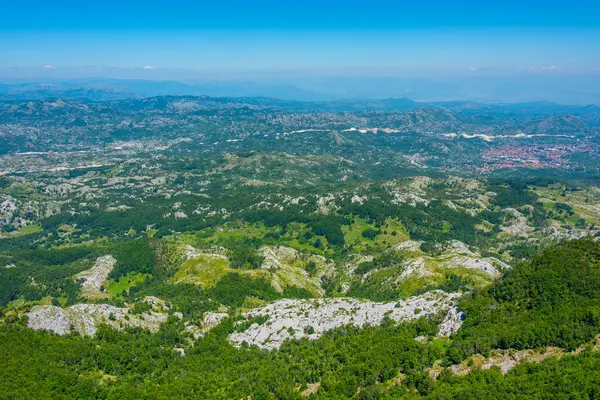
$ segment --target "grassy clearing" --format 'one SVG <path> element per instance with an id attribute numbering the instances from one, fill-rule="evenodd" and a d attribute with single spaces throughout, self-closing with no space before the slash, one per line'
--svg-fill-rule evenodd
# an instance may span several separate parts
<path id="1" fill-rule="evenodd" d="M 255 277 L 266 274 L 266 272 L 261 270 L 246 270 L 234 269 L 229 267 L 229 262 L 225 257 L 214 254 L 206 254 L 184 262 L 172 278 L 172 283 L 187 283 L 199 285 L 206 287 L 213 287 L 226 273 L 235 273 L 249 275 Z"/>
<path id="2" fill-rule="evenodd" d="M 232 270 L 229 266 L 229 261 L 224 257 L 217 255 L 204 255 L 199 257 L 194 258 L 183 263 L 172 278 L 174 282 L 198 284 L 205 287 L 209 287 L 214 286 L 223 275 Z"/>
<path id="3" fill-rule="evenodd" d="M 18 230 L 13 232 L 5 233 L 0 236 L 0 238 L 14 238 L 23 236 L 36 233 L 42 232 L 43 230 L 42 226 L 37 224 L 33 224 L 31 225 L 23 226 Z"/>
<path id="4" fill-rule="evenodd" d="M 281 268 L 277 269 L 276 273 L 271 274 L 272 284 L 276 289 L 283 289 L 294 286 L 296 287 L 305 289 L 315 297 L 320 297 L 324 295 L 324 292 L 321 288 L 317 279 L 307 277 L 304 272 L 303 268 L 287 265 L 285 265 Z"/>
<path id="5" fill-rule="evenodd" d="M 263 300 L 253 297 L 246 297 L 242 306 L 240 312 L 244 312 L 248 311 L 252 309 L 263 307 L 267 305 L 267 302 Z"/>
<path id="6" fill-rule="evenodd" d="M 599 194 L 597 190 L 593 188 L 585 188 L 575 191 L 566 190 L 562 185 L 555 185 L 547 188 L 537 188 L 536 191 L 539 195 L 552 201 L 543 201 L 545 207 L 547 211 L 551 211 L 555 209 L 555 203 L 565 203 L 570 205 L 573 209 L 574 215 L 561 218 L 554 218 L 559 220 L 563 219 L 567 222 L 574 224 L 578 218 L 584 218 L 587 223 L 596 225 L 600 224 L 600 216 L 597 210 L 594 206 L 600 202 Z"/>
<path id="7" fill-rule="evenodd" d="M 367 223 L 364 219 L 356 217 L 354 222 L 350 225 L 346 225 L 342 226 L 342 229 L 346 243 L 358 245 L 368 243 L 372 243 L 372 241 L 362 236 L 362 232 L 366 229 L 372 226 Z"/>
<path id="8" fill-rule="evenodd" d="M 314 236 L 308 239 L 304 237 L 306 233 L 311 231 L 305 224 L 292 222 L 288 225 L 286 231 L 282 233 L 279 227 L 270 228 L 261 223 L 253 224 L 233 222 L 224 225 L 218 229 L 207 229 L 194 233 L 186 233 L 178 235 L 175 240 L 180 243 L 192 245 L 197 248 L 201 248 L 212 245 L 226 246 L 233 241 L 241 242 L 250 239 L 261 239 L 265 245 L 281 245 L 291 247 L 299 251 L 325 255 L 326 251 L 314 246 L 315 241 L 319 238 L 326 249 L 327 243 L 325 238 L 321 236 Z"/>
<path id="9" fill-rule="evenodd" d="M 433 344 L 439 348 L 444 351 L 450 346 L 451 342 L 452 341 L 448 338 L 433 338 L 431 341 Z"/>
<path id="10" fill-rule="evenodd" d="M 468 281 L 472 282 L 474 288 L 481 288 L 489 285 L 494 281 L 487 274 L 482 271 L 461 267 L 456 267 L 454 268 L 437 268 L 435 272 L 443 273 L 448 272 L 460 277 Z"/>
<path id="11" fill-rule="evenodd" d="M 254 277 L 262 276 L 268 279 L 276 290 L 281 291 L 288 287 L 293 286 L 306 289 L 315 296 L 322 296 L 323 292 L 317 280 L 307 277 L 304 271 L 307 261 L 296 260 L 292 262 L 285 260 L 279 260 L 283 265 L 274 269 L 250 269 L 246 270 L 232 268 L 225 252 L 215 250 L 213 246 L 221 246 L 227 248 L 233 243 L 246 242 L 250 239 L 259 239 L 252 245 L 257 246 L 285 246 L 292 248 L 306 255 L 313 254 L 325 255 L 327 251 L 327 242 L 325 238 L 314 235 L 310 229 L 304 224 L 294 223 L 289 224 L 285 230 L 278 228 L 269 228 L 261 224 L 251 224 L 232 222 L 215 229 L 207 229 L 194 233 L 185 233 L 169 238 L 180 244 L 187 244 L 201 250 L 202 254 L 190 260 L 184 262 L 178 269 L 171 280 L 172 283 L 188 283 L 202 286 L 206 288 L 213 287 L 225 274 L 234 273 Z M 318 238 L 326 249 L 319 249 L 314 246 Z M 256 251 L 262 251 L 257 247 Z"/>
<path id="12" fill-rule="evenodd" d="M 346 243 L 351 244 L 359 248 L 363 249 L 374 246 L 393 246 L 404 241 L 409 239 L 409 235 L 401 222 L 395 219 L 388 218 L 383 226 L 376 228 L 365 220 L 357 216 L 351 225 L 346 225 L 342 227 Z M 378 229 L 381 233 L 372 239 L 367 238 L 363 236 L 363 232 L 368 229 Z"/>
<path id="13" fill-rule="evenodd" d="M 308 253 L 314 253 L 326 256 L 331 254 L 326 251 L 322 249 L 317 248 L 313 245 L 316 238 L 319 238 L 323 244 L 323 246 L 327 246 L 327 240 L 323 237 L 317 236 L 311 241 L 306 242 L 298 238 L 292 238 L 288 241 L 283 243 L 285 245 L 295 249 L 301 252 Z"/>
<path id="14" fill-rule="evenodd" d="M 210 244 L 222 244 L 230 242 L 232 240 L 241 241 L 250 238 L 263 238 L 267 233 L 271 232 L 273 233 L 279 230 L 276 228 L 268 228 L 261 224 L 229 223 L 219 230 L 209 229 L 201 231 L 196 237 L 202 242 Z"/>
<path id="15" fill-rule="evenodd" d="M 148 275 L 139 273 L 133 274 L 131 273 L 127 275 L 122 277 L 118 280 L 112 280 L 107 283 L 105 290 L 109 295 L 117 297 L 121 295 L 123 291 L 129 291 L 130 288 L 136 285 L 141 284 L 145 280 Z"/>
<path id="16" fill-rule="evenodd" d="M 408 297 L 420 292 L 425 288 L 443 284 L 446 280 L 444 275 L 441 273 L 437 273 L 427 276 L 423 276 L 413 277 L 409 279 L 406 279 L 399 283 L 398 287 L 401 289 L 401 293 Z"/>
<path id="17" fill-rule="evenodd" d="M 172 282 L 177 283 L 186 283 L 199 285 L 207 288 L 214 287 L 221 278 L 228 273 L 235 273 L 253 277 L 264 276 L 270 281 L 274 288 L 280 291 L 289 286 L 295 286 L 306 289 L 314 295 L 317 296 L 323 295 L 318 284 L 305 276 L 301 267 L 294 265 L 289 265 L 285 264 L 280 268 L 274 271 L 270 271 L 261 269 L 249 270 L 243 270 L 230 268 L 228 260 L 223 256 L 210 254 L 206 254 L 184 262 L 172 278 Z"/>
<path id="18" fill-rule="evenodd" d="M 18 236 L 22 236 L 40 232 L 42 232 L 43 229 L 41 225 L 35 224 L 31 224 L 33 225 L 28 225 L 23 227 L 18 230 Z"/>
<path id="19" fill-rule="evenodd" d="M 392 246 L 407 240 L 410 238 L 407 231 L 400 221 L 390 218 L 386 219 L 386 223 L 382 229 L 383 233 L 377 236 L 376 240 L 380 243 L 392 245 Z M 394 236 L 394 232 L 396 233 Z"/>

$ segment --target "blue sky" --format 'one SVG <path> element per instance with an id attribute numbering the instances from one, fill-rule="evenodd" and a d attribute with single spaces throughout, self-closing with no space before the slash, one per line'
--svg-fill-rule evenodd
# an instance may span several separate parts
<path id="1" fill-rule="evenodd" d="M 314 1 L 290 2 L 280 1 L 125 1 L 34 1 L 4 3 L 0 17 L 0 67 L 59 68 L 89 66 L 159 69 L 164 68 L 208 70 L 297 70 L 336 73 L 367 71 L 377 74 L 423 72 L 437 74 L 447 71 L 600 71 L 600 5 L 595 2 L 578 0 L 567 2 L 528 0 L 482 1 Z"/>

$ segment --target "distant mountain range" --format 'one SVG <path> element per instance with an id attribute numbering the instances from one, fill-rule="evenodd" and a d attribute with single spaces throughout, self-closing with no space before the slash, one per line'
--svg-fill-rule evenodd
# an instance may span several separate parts
<path id="1" fill-rule="evenodd" d="M 169 95 L 180 95 L 226 97 L 265 97 L 303 101 L 319 101 L 399 98 L 430 102 L 464 101 L 513 103 L 546 101 L 577 105 L 600 104 L 600 76 L 590 75 L 555 75 L 534 73 L 508 76 L 469 76 L 446 78 L 354 77 L 303 78 L 292 79 L 220 80 L 200 79 L 177 80 L 159 80 L 92 78 L 74 80 L 47 78 L 8 81 L 0 84 L 0 99 L 10 99 L 27 100 L 55 98 L 101 101 Z M 400 103 L 393 106 L 400 107 Z"/>
<path id="2" fill-rule="evenodd" d="M 261 97 L 159 96 L 142 98 L 113 99 L 104 101 L 76 100 L 56 98 L 43 100 L 0 100 L 0 154 L 15 152 L 40 151 L 83 148 L 123 140 L 170 140 L 193 137 L 206 143 L 249 141 L 259 147 L 268 145 L 266 137 L 272 138 L 280 150 L 290 145 L 277 139 L 309 133 L 317 135 L 320 141 L 323 133 L 340 132 L 353 137 L 360 133 L 354 140 L 384 140 L 384 136 L 410 138 L 423 142 L 437 141 L 441 149 L 450 138 L 458 138 L 456 145 L 464 146 L 464 138 L 485 148 L 488 142 L 520 137 L 566 139 L 571 144 L 580 140 L 596 142 L 600 136 L 600 106 L 566 106 L 545 102 L 495 105 L 471 102 L 418 102 L 408 99 L 313 101 L 309 102 Z"/>

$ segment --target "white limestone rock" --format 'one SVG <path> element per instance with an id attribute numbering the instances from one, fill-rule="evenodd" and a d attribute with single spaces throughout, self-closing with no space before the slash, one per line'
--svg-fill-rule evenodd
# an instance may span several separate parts
<path id="1" fill-rule="evenodd" d="M 406 260 L 404 264 L 404 268 L 396 280 L 400 281 L 406 279 L 410 277 L 414 278 L 417 277 L 422 277 L 435 275 L 435 273 L 426 265 L 425 258 L 421 257 L 418 258 Z"/>
<path id="2" fill-rule="evenodd" d="M 51 331 L 60 335 L 65 335 L 71 331 L 71 322 L 68 314 L 62 308 L 54 306 L 35 306 L 27 313 L 28 321 L 28 327 L 35 330 L 46 330 Z"/>
<path id="3" fill-rule="evenodd" d="M 228 313 L 209 312 L 205 312 L 203 318 L 202 324 L 202 328 L 205 332 L 212 329 L 220 324 L 222 320 L 228 317 Z"/>
<path id="4" fill-rule="evenodd" d="M 399 243 L 395 248 L 396 251 L 419 252 L 421 252 L 420 247 L 422 242 L 410 240 L 406 240 L 406 241 Z"/>
<path id="5" fill-rule="evenodd" d="M 232 333 L 228 339 L 233 345 L 238 346 L 245 342 L 269 350 L 279 348 L 285 340 L 302 338 L 317 339 L 326 331 L 347 325 L 351 325 L 359 327 L 380 325 L 384 319 L 388 318 L 397 322 L 408 321 L 425 316 L 431 316 L 447 312 L 455 307 L 456 299 L 461 295 L 457 293 L 447 293 L 440 291 L 431 291 L 419 296 L 412 297 L 398 302 L 380 303 L 369 301 L 362 301 L 352 298 L 330 298 L 303 300 L 287 299 L 280 300 L 259 309 L 252 310 L 245 314 L 246 318 L 260 317 L 267 318 L 266 322 L 261 325 L 254 323 L 245 331 Z"/>
<path id="6" fill-rule="evenodd" d="M 446 252 L 450 253 L 467 255 L 472 257 L 476 257 L 478 255 L 476 254 L 470 250 L 466 244 L 457 240 L 451 240 L 447 248 Z"/>
<path id="7" fill-rule="evenodd" d="M 174 215 L 175 219 L 186 219 L 187 217 L 187 216 L 184 212 L 178 211 L 179 212 L 175 212 Z"/>
<path id="8" fill-rule="evenodd" d="M 306 289 L 315 296 L 319 297 L 325 294 L 324 290 L 320 287 L 320 280 L 318 274 L 309 275 L 305 269 L 306 264 L 311 261 L 317 265 L 317 269 L 323 270 L 327 264 L 326 260 L 322 256 L 301 254 L 296 250 L 292 248 L 284 246 L 264 246 L 259 250 L 264 258 L 261 268 L 270 272 L 271 284 L 278 292 L 282 292 L 286 286 L 294 286 Z"/>
<path id="9" fill-rule="evenodd" d="M 185 332 L 186 332 L 192 335 L 194 339 L 198 339 L 204 336 L 208 332 L 220 324 L 223 319 L 227 318 L 229 314 L 222 312 L 205 312 L 202 321 L 199 326 L 190 322 L 186 323 Z"/>
<path id="10" fill-rule="evenodd" d="M 365 202 L 364 201 L 368 199 L 369 198 L 365 195 L 366 196 L 361 196 L 354 194 L 351 199 L 352 204 L 353 203 L 357 203 L 361 205 Z"/>
<path id="11" fill-rule="evenodd" d="M 501 226 L 500 228 L 503 232 L 507 232 L 516 236 L 527 237 L 532 232 L 536 229 L 528 225 L 528 218 L 521 213 L 517 210 L 513 208 L 506 208 L 502 210 L 513 215 L 513 218 L 510 225 L 506 226 Z"/>
<path id="12" fill-rule="evenodd" d="M 98 258 L 92 268 L 81 272 L 73 277 L 76 280 L 82 280 L 82 288 L 81 286 L 82 295 L 89 298 L 106 296 L 101 292 L 101 288 L 106 282 L 117 261 L 112 255 L 107 255 Z"/>
<path id="13" fill-rule="evenodd" d="M 115 329 L 121 329 L 126 326 L 139 327 L 154 332 L 158 330 L 161 324 L 165 322 L 168 317 L 167 312 L 161 312 L 161 307 L 165 307 L 163 303 L 153 307 L 152 311 L 140 314 L 133 314 L 128 307 L 117 307 L 106 304 L 77 304 L 67 308 L 63 308 L 52 306 L 35 306 L 27 313 L 28 319 L 28 327 L 35 330 L 48 330 L 60 335 L 64 335 L 74 330 L 83 335 L 92 336 L 96 334 L 98 325 L 103 324 L 108 325 Z"/>
<path id="14" fill-rule="evenodd" d="M 117 206 L 110 206 L 105 209 L 106 212 L 119 211 L 125 211 L 132 208 L 132 207 L 125 205 L 119 205 Z"/>
<path id="15" fill-rule="evenodd" d="M 439 325 L 439 329 L 438 336 L 443 337 L 447 337 L 457 332 L 461 326 L 463 322 L 465 317 L 464 313 L 459 311 L 455 306 L 449 310 L 441 324 Z"/>
<path id="16" fill-rule="evenodd" d="M 409 240 L 401 243 L 395 247 L 396 251 L 411 253 L 417 253 L 419 256 L 415 258 L 408 258 L 404 263 L 404 268 L 396 280 L 400 281 L 420 277 L 431 276 L 439 274 L 444 270 L 461 268 L 470 270 L 489 279 L 495 280 L 501 277 L 501 271 L 509 268 L 511 266 L 493 257 L 483 257 L 479 254 L 472 251 L 462 242 L 454 240 L 450 242 L 443 253 L 438 256 L 434 257 L 423 254 L 420 249 L 420 242 L 412 241 Z"/>
<path id="17" fill-rule="evenodd" d="M 503 266 L 504 268 L 508 268 L 508 265 L 494 258 L 475 258 L 464 256 L 456 256 L 439 264 L 444 269 L 462 268 L 480 271 L 492 279 L 497 279 L 501 277 L 501 274 L 494 264 Z"/>
<path id="18" fill-rule="evenodd" d="M 543 232 L 545 239 L 551 241 L 572 240 L 584 238 L 590 234 L 590 232 L 586 230 L 582 229 L 565 229 L 561 230 L 554 226 L 549 227 L 545 228 L 544 227 Z"/>

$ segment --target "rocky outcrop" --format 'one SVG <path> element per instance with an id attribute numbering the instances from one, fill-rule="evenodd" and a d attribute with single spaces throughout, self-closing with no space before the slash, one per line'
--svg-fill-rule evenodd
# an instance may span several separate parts
<path id="1" fill-rule="evenodd" d="M 516 236 L 526 237 L 530 236 L 528 235 L 536 229 L 528 225 L 528 218 L 516 209 L 512 208 L 503 209 L 503 211 L 513 216 L 513 218 L 508 226 L 501 226 L 500 229 L 504 232 L 506 232 Z"/>
<path id="2" fill-rule="evenodd" d="M 567 229 L 559 230 L 556 226 L 551 226 L 543 229 L 544 238 L 548 241 L 552 241 L 557 242 L 563 240 L 574 240 L 583 238 L 591 234 L 589 231 L 584 229 Z"/>
<path id="3" fill-rule="evenodd" d="M 228 317 L 228 313 L 210 312 L 206 312 L 203 317 L 202 327 L 204 331 L 207 331 L 219 325 L 222 320 Z"/>
<path id="4" fill-rule="evenodd" d="M 417 252 L 421 252 L 420 247 L 422 242 L 415 241 L 411 240 L 406 240 L 406 241 L 399 243 L 395 248 L 396 251 Z"/>
<path id="5" fill-rule="evenodd" d="M 47 330 L 63 336 L 73 331 L 84 335 L 95 336 L 98 325 L 103 324 L 108 325 L 116 329 L 121 329 L 126 326 L 143 328 L 154 332 L 158 330 L 160 326 L 167 318 L 166 307 L 161 299 L 153 298 L 143 299 L 152 306 L 152 310 L 139 314 L 133 314 L 130 307 L 117 307 L 106 304 L 77 304 L 67 308 L 62 308 L 54 306 L 35 306 L 27 313 L 28 321 L 28 327 L 35 330 Z"/>
<path id="6" fill-rule="evenodd" d="M 323 257 L 319 255 L 312 255 L 302 254 L 290 247 L 282 246 L 264 246 L 260 250 L 264 260 L 260 268 L 271 272 L 271 284 L 277 291 L 282 292 L 285 287 L 294 286 L 308 290 L 313 296 L 320 297 L 326 294 L 320 285 L 320 280 L 317 273 L 311 276 L 306 271 L 306 265 L 310 262 L 314 263 L 317 270 L 322 270 L 327 267 L 327 260 Z"/>
<path id="7" fill-rule="evenodd" d="M 190 323 L 186 324 L 185 331 L 190 334 L 196 339 L 204 336 L 204 334 L 208 332 L 221 323 L 221 321 L 229 316 L 229 314 L 222 312 L 205 312 L 200 326 Z"/>
<path id="8" fill-rule="evenodd" d="M 485 370 L 494 367 L 498 367 L 503 374 L 505 374 L 522 362 L 537 363 L 553 357 L 559 358 L 568 353 L 559 348 L 553 347 L 547 347 L 542 351 L 529 349 L 529 350 L 512 351 L 508 350 L 493 350 L 488 358 L 478 354 L 472 357 L 468 360 L 460 364 L 453 365 L 447 368 L 452 374 L 459 375 L 467 375 L 475 369 L 480 369 Z"/>
<path id="9" fill-rule="evenodd" d="M 28 327 L 35 330 L 48 330 L 60 335 L 64 335 L 71 332 L 71 320 L 68 312 L 64 309 L 54 306 L 34 306 L 27 315 L 28 319 Z"/>
<path id="10" fill-rule="evenodd" d="M 77 281 L 82 281 L 81 293 L 83 297 L 92 298 L 97 298 L 107 296 L 100 290 L 106 282 L 117 261 L 112 255 L 107 255 L 98 258 L 92 268 L 81 272 L 73 277 Z"/>
<path id="11" fill-rule="evenodd" d="M 460 294 L 456 293 L 447 293 L 440 291 L 432 291 L 422 295 L 409 298 L 398 302 L 384 303 L 357 300 L 352 298 L 332 298 L 305 300 L 296 300 L 286 299 L 277 301 L 262 308 L 251 311 L 245 314 L 246 320 L 254 318 L 266 318 L 265 322 L 261 324 L 255 323 L 243 332 L 232 333 L 228 338 L 231 343 L 238 346 L 245 342 L 268 350 L 279 348 L 285 340 L 302 338 L 317 339 L 326 331 L 347 325 L 360 326 L 379 326 L 386 318 L 399 322 L 408 321 L 425 316 L 432 316 L 449 312 L 456 313 L 455 304 Z M 461 325 L 455 321 L 455 316 L 445 318 L 455 323 L 446 322 L 443 333 L 449 335 Z"/>
<path id="12" fill-rule="evenodd" d="M 410 256 L 405 262 L 404 268 L 398 279 L 401 280 L 418 277 L 432 276 L 438 274 L 444 270 L 460 269 L 469 270 L 473 273 L 481 275 L 490 280 L 494 280 L 501 277 L 501 271 L 510 268 L 509 265 L 493 257 L 483 257 L 479 254 L 472 251 L 462 242 L 454 240 L 449 243 L 441 254 L 434 257 L 425 255 L 420 249 L 420 242 L 410 241 L 410 240 L 401 243 L 395 247 L 396 251 L 402 252 Z M 416 254 L 417 258 L 411 258 L 415 256 L 408 253 Z"/>
<path id="13" fill-rule="evenodd" d="M 449 310 L 441 324 L 439 325 L 439 329 L 438 336 L 447 337 L 458 331 L 462 324 L 464 320 L 465 316 L 463 312 L 457 311 L 459 310 L 455 307 Z"/>
<path id="14" fill-rule="evenodd" d="M 455 256 L 450 259 L 441 263 L 440 262 L 440 267 L 445 269 L 462 268 L 479 271 L 492 279 L 497 279 L 501 277 L 501 273 L 496 266 L 501 266 L 505 268 L 509 268 L 506 264 L 494 258 L 474 258 L 466 256 Z"/>

